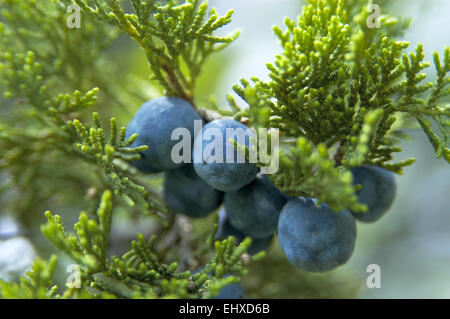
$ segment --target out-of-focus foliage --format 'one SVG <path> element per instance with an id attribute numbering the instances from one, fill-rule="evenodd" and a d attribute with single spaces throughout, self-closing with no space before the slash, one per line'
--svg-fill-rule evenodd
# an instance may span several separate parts
<path id="1" fill-rule="evenodd" d="M 79 5 L 85 12 L 90 14 L 97 19 L 110 23 L 126 33 L 137 42 L 144 51 L 152 71 L 152 75 L 167 91 L 167 95 L 175 95 L 185 99 L 193 104 L 195 81 L 201 70 L 203 65 L 210 54 L 222 50 L 237 37 L 238 33 L 228 37 L 221 37 L 214 35 L 215 31 L 231 22 L 232 10 L 226 13 L 223 17 L 219 17 L 214 9 L 208 10 L 208 3 L 197 0 L 188 0 L 181 3 L 177 0 L 157 1 L 131 0 L 134 13 L 126 13 L 122 7 L 119 1 L 94 1 L 76 0 L 72 2 Z M 73 1 L 64 1 L 68 4 Z"/>
<path id="2" fill-rule="evenodd" d="M 178 240 L 181 233 L 176 225 L 177 218 L 169 212 L 158 191 L 142 185 L 135 169 L 127 164 L 147 147 L 130 148 L 137 135 L 125 140 L 125 128 L 118 128 L 116 118 L 110 119 L 109 136 L 102 125 L 101 118 L 108 112 L 92 113 L 92 125 L 81 119 L 85 109 L 95 106 L 104 111 L 104 102 L 121 104 L 113 78 L 109 77 L 107 63 L 111 62 L 105 51 L 116 40 L 118 32 L 95 14 L 95 10 L 80 3 L 93 16 L 87 15 L 82 29 L 70 30 L 66 25 L 68 2 L 58 1 L 40 2 L 30 1 L 1 1 L 0 5 L 2 10 L 0 68 L 2 94 L 8 100 L 2 101 L 2 109 L 7 115 L 1 120 L 0 143 L 2 154 L 1 168 L 7 172 L 9 181 L 1 191 L 7 192 L 12 189 L 27 196 L 11 207 L 30 228 L 35 219 L 33 211 L 68 188 L 77 189 L 70 195 L 81 200 L 87 192 L 89 211 L 81 213 L 79 221 L 75 226 L 76 235 L 67 233 L 59 216 L 46 212 L 48 223 L 42 227 L 42 232 L 55 246 L 79 264 L 81 274 L 81 288 L 57 289 L 52 281 L 56 260 L 53 256 L 49 263 L 38 260 L 30 274 L 19 283 L 2 283 L 1 296 L 13 298 L 76 297 L 213 297 L 224 285 L 240 280 L 235 276 L 224 277 L 228 273 L 239 274 L 243 271 L 241 257 L 251 242 L 247 241 L 235 248 L 233 239 L 216 242 L 206 268 L 194 276 L 188 271 L 177 271 L 178 263 L 168 262 L 162 257 L 164 251 L 153 251 L 154 236 L 149 243 L 141 234 L 122 259 L 107 257 L 113 202 L 119 198 L 130 207 L 141 206 L 144 213 L 154 213 L 162 218 L 161 237 Z M 182 74 L 189 83 L 187 91 L 193 90 L 195 81 L 207 56 L 221 48 L 217 44 L 231 42 L 232 38 L 214 37 L 211 32 L 230 22 L 231 12 L 221 19 L 213 12 L 206 20 L 207 4 L 198 5 L 195 1 L 181 7 L 173 1 L 167 5 L 155 4 L 154 12 L 143 12 L 151 7 L 137 1 L 133 1 L 140 18 L 148 24 L 149 15 L 164 15 L 159 26 L 138 41 L 147 50 L 157 31 L 167 47 L 151 47 L 162 55 L 150 66 L 152 71 L 164 72 L 167 80 L 160 83 L 169 90 Z M 81 94 L 81 89 L 98 82 L 107 92 L 100 100 L 98 87 Z M 179 26 L 165 25 L 167 14 L 176 17 L 183 16 Z M 115 0 L 104 3 L 119 16 L 125 17 Z M 185 48 L 185 32 L 191 32 L 189 46 Z M 99 192 L 105 192 L 99 206 L 95 205 Z M 192 18 L 198 26 L 187 30 Z M 126 30 L 130 25 L 110 22 Z M 161 32 L 166 27 L 175 27 L 171 32 Z M 183 96 L 186 86 L 182 91 L 169 91 Z M 59 93 L 71 89 L 75 90 L 73 94 Z M 203 251 L 204 260 L 212 250 Z M 136 23 L 134 27 L 143 32 Z M 147 51 L 149 58 L 154 56 Z"/>

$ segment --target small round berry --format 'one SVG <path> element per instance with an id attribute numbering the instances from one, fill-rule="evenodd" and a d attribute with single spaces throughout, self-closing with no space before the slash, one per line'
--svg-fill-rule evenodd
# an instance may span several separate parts
<path id="1" fill-rule="evenodd" d="M 316 201 L 308 198 L 297 197 L 287 202 L 280 215 L 278 229 L 278 238 L 280 246 L 291 263 L 297 267 L 310 272 L 323 272 L 331 270 L 347 262 L 353 252 L 356 238 L 356 229 L 355 222 L 350 212 L 346 210 L 336 212 L 323 202 L 320 206 L 316 206 Z"/>

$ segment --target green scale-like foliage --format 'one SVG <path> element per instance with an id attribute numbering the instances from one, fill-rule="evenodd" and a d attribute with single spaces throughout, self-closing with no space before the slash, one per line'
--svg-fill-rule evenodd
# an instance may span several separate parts
<path id="1" fill-rule="evenodd" d="M 141 46 L 148 60 L 152 73 L 152 78 L 158 81 L 167 91 L 167 95 L 177 95 L 193 103 L 193 93 L 196 79 L 207 57 L 212 53 L 223 49 L 237 37 L 238 33 L 230 37 L 220 37 L 212 34 L 218 29 L 231 22 L 232 10 L 226 13 L 224 17 L 219 17 L 214 8 L 209 11 L 206 1 L 200 4 L 198 0 L 189 0 L 181 4 L 177 1 L 156 1 L 132 0 L 131 2 L 134 12 L 129 14 L 124 12 L 118 0 L 99 1 L 91 1 L 77 0 L 73 1 L 82 7 L 84 11 L 115 26 L 126 33 Z"/>
<path id="2" fill-rule="evenodd" d="M 326 202 L 336 210 L 350 207 L 357 211 L 364 210 L 355 197 L 350 174 L 348 168 L 365 164 L 378 166 L 402 174 L 402 168 L 413 163 L 413 159 L 393 163 L 393 153 L 402 151 L 397 145 L 399 132 L 394 123 L 399 120 L 409 122 L 415 119 L 427 135 L 436 151 L 437 156 L 450 161 L 448 142 L 450 107 L 443 104 L 443 99 L 450 94 L 449 60 L 450 48 L 445 49 L 442 62 L 437 52 L 433 55 L 437 76 L 436 82 L 423 82 L 426 77 L 422 72 L 430 63 L 424 62 L 423 47 L 419 44 L 414 52 L 407 54 L 403 51 L 410 45 L 391 36 L 398 33 L 407 23 L 388 16 L 381 16 L 380 21 L 382 28 L 368 28 L 366 21 L 370 13 L 360 2 L 361 12 L 352 18 L 347 10 L 349 2 L 314 0 L 308 2 L 297 22 L 286 19 L 286 32 L 275 26 L 274 30 L 283 49 L 273 64 L 267 64 L 271 81 L 262 81 L 254 77 L 251 81 L 242 80 L 241 85 L 234 87 L 235 92 L 248 103 L 248 108 L 239 107 L 230 95 L 229 100 L 237 111 L 236 118 L 247 117 L 253 126 L 279 128 L 282 136 L 280 151 L 281 160 L 279 173 L 271 176 L 272 181 L 282 190 L 292 195 L 312 196 Z"/>
<path id="3" fill-rule="evenodd" d="M 178 266 L 176 262 L 168 264 L 161 263 L 158 256 L 154 250 L 155 236 L 146 241 L 143 235 L 138 234 L 138 239 L 131 243 L 132 249 L 121 258 L 114 257 L 108 258 L 106 254 L 110 235 L 113 209 L 113 194 L 107 190 L 103 195 L 94 219 L 88 217 L 85 212 L 81 212 L 78 223 L 74 226 L 75 233 L 68 233 L 61 221 L 61 217 L 50 212 L 44 213 L 49 222 L 41 227 L 43 235 L 60 250 L 65 253 L 80 266 L 79 270 L 80 286 L 76 287 L 69 287 L 61 294 L 57 293 L 57 288 L 52 283 L 52 278 L 55 268 L 56 258 L 53 256 L 48 264 L 37 260 L 27 278 L 23 278 L 19 285 L 15 283 L 8 283 L 0 281 L 0 295 L 7 298 L 73 298 L 88 297 L 92 298 L 107 297 L 132 298 L 176 298 L 201 297 L 208 298 L 215 295 L 226 285 L 239 281 L 239 277 L 231 276 L 224 278 L 225 274 L 234 273 L 239 274 L 244 271 L 242 257 L 252 242 L 248 238 L 235 248 L 233 237 L 215 243 L 215 253 L 211 260 L 202 270 L 195 274 L 188 271 L 177 271 Z M 251 258 L 256 261 L 265 254 L 261 253 Z"/>
<path id="4" fill-rule="evenodd" d="M 93 162 L 97 164 L 108 185 L 132 205 L 137 201 L 148 207 L 147 193 L 143 187 L 132 182 L 125 176 L 126 172 L 120 166 L 113 163 L 114 159 L 123 159 L 131 154 L 136 155 L 130 159 L 136 159 L 139 153 L 147 147 L 128 148 L 138 136 L 136 134 L 125 141 L 125 127 L 118 132 L 115 119 L 111 119 L 111 132 L 108 142 L 105 137 L 103 129 L 98 118 L 98 114 L 94 113 L 94 127 L 90 128 L 78 120 L 66 121 L 65 118 L 72 113 L 79 111 L 94 104 L 96 100 L 97 87 L 83 95 L 77 90 L 71 95 L 62 93 L 53 99 L 48 92 L 47 87 L 43 82 L 43 77 L 40 73 L 41 69 L 39 63 L 35 62 L 35 55 L 30 51 L 25 55 L 18 53 L 14 55 L 4 54 L 5 63 L 0 66 L 0 70 L 4 76 L 6 89 L 5 96 L 24 98 L 31 107 L 32 116 L 44 126 L 45 134 L 42 138 L 54 148 L 58 149 L 70 158 L 79 157 L 88 162 Z M 12 144 L 19 138 L 32 138 L 36 132 L 24 130 L 6 130 L 1 134 L 5 137 L 2 141 L 5 145 Z M 9 155 L 5 156 L 7 166 L 18 165 L 24 167 L 22 160 L 26 161 L 28 157 L 18 158 L 14 155 L 21 151 L 13 148 L 7 149 L 12 158 L 8 161 Z M 33 130 L 37 129 L 33 125 Z"/>

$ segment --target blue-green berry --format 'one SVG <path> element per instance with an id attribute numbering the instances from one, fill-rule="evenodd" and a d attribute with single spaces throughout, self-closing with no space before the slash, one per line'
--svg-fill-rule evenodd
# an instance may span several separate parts
<path id="1" fill-rule="evenodd" d="M 396 185 L 394 175 L 390 171 L 374 166 L 365 165 L 361 167 L 355 167 L 351 168 L 355 185 L 362 185 L 361 189 L 357 191 L 358 201 L 368 206 L 368 212 L 355 212 L 351 211 L 354 217 L 360 221 L 369 222 L 374 222 L 381 218 L 390 208 L 394 200 L 396 193 Z"/>
<path id="2" fill-rule="evenodd" d="M 182 213 L 194 218 L 204 217 L 218 208 L 223 200 L 223 193 L 214 189 L 214 188 L 204 182 L 196 173 L 192 164 L 187 164 L 179 168 L 165 172 L 164 189 L 164 198 L 171 209 L 178 213 Z"/>
<path id="3" fill-rule="evenodd" d="M 250 163 L 241 152 L 238 152 L 234 145 L 227 140 L 231 138 L 239 144 L 242 142 L 250 151 L 252 150 L 250 137 L 255 135 L 246 126 L 234 120 L 224 119 L 219 119 L 211 122 L 204 126 L 195 139 L 193 153 L 194 167 L 198 175 L 207 183 L 216 189 L 226 192 L 235 191 L 248 184 L 254 179 L 257 173 L 258 169 L 254 163 Z M 236 134 L 231 134 L 234 129 Z"/>
<path id="4" fill-rule="evenodd" d="M 232 283 L 227 285 L 220 290 L 218 295 L 213 298 L 215 299 L 244 299 L 245 297 L 245 293 L 242 285 L 239 281 L 238 283 Z"/>
<path id="5" fill-rule="evenodd" d="M 226 192 L 224 201 L 227 218 L 233 227 L 243 233 L 254 238 L 266 238 L 273 234 L 277 228 L 279 215 L 288 198 L 275 187 L 265 175 L 258 174 L 254 181 L 240 189 L 234 192 Z"/>
<path id="6" fill-rule="evenodd" d="M 136 133 L 139 135 L 132 146 L 136 146 L 147 145 L 149 149 L 141 153 L 142 159 L 134 163 L 138 169 L 148 172 L 156 172 L 163 171 L 180 167 L 184 163 L 175 163 L 172 159 L 171 155 L 173 146 L 180 142 L 176 140 L 172 140 L 172 132 L 178 128 L 183 128 L 189 130 L 191 139 L 191 146 L 194 139 L 194 120 L 201 120 L 201 118 L 187 101 L 174 97 L 160 97 L 147 102 L 140 107 L 135 116 L 127 126 L 126 133 L 127 138 Z"/>
<path id="7" fill-rule="evenodd" d="M 323 272 L 331 270 L 347 262 L 353 252 L 356 238 L 356 229 L 355 222 L 350 212 L 346 210 L 335 212 L 325 202 L 317 207 L 314 199 L 298 197 L 288 201 L 280 215 L 278 227 L 278 238 L 280 246 L 291 263 L 297 267 L 310 272 Z"/>

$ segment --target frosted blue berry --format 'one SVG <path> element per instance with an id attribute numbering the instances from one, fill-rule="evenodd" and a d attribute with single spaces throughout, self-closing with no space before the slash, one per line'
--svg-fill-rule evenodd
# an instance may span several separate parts
<path id="1" fill-rule="evenodd" d="M 164 198 L 171 209 L 178 213 L 182 213 L 194 218 L 198 218 L 203 217 L 217 209 L 223 201 L 223 193 L 216 190 L 199 178 L 194 169 L 192 164 L 187 164 L 179 168 L 165 172 L 164 189 Z"/>
<path id="2" fill-rule="evenodd" d="M 221 119 L 215 120 L 205 125 L 195 139 L 193 153 L 194 167 L 198 175 L 207 183 L 216 189 L 226 192 L 235 191 L 253 181 L 256 175 L 258 170 L 257 166 L 246 159 L 240 162 L 238 160 L 241 155 L 236 149 L 233 144 L 228 141 L 230 137 L 239 143 L 242 142 L 251 150 L 251 142 L 249 136 L 254 136 L 252 132 L 244 125 L 234 120 Z M 230 133 L 234 128 L 236 135 Z"/>
<path id="3" fill-rule="evenodd" d="M 368 206 L 368 212 L 351 212 L 356 219 L 366 222 L 374 222 L 381 218 L 390 208 L 394 200 L 396 193 L 396 185 L 394 175 L 390 171 L 374 166 L 369 166 L 355 167 L 351 168 L 355 185 L 359 184 L 363 187 L 357 191 L 358 201 Z"/>
<path id="4" fill-rule="evenodd" d="M 283 207 L 287 201 L 287 196 L 280 192 L 270 181 L 265 175 L 258 174 L 254 181 L 242 188 L 234 192 L 226 192 L 224 201 L 227 218 L 233 227 L 243 233 L 254 238 L 266 238 L 273 234 L 277 228 L 279 215 Z"/>
<path id="5" fill-rule="evenodd" d="M 278 227 L 278 238 L 280 246 L 291 263 L 297 267 L 310 272 L 323 272 L 331 270 L 347 262 L 353 252 L 356 238 L 356 229 L 355 222 L 351 214 L 348 210 L 344 210 L 337 212 L 333 211 L 329 206 L 324 203 L 317 207 L 315 200 L 307 198 L 297 197 L 287 202 L 280 215 Z"/>
<path id="6" fill-rule="evenodd" d="M 188 129 L 191 135 L 191 144 L 194 139 L 194 120 L 201 120 L 201 118 L 187 101 L 174 97 L 160 97 L 147 102 L 140 107 L 135 116 L 127 126 L 126 133 L 127 138 L 137 132 L 138 137 L 132 146 L 148 145 L 148 149 L 141 154 L 142 160 L 132 163 L 138 168 L 147 172 L 157 172 L 180 167 L 184 163 L 176 163 L 171 159 L 172 147 L 180 141 L 170 139 L 173 131 L 178 128 L 184 128 Z"/>

